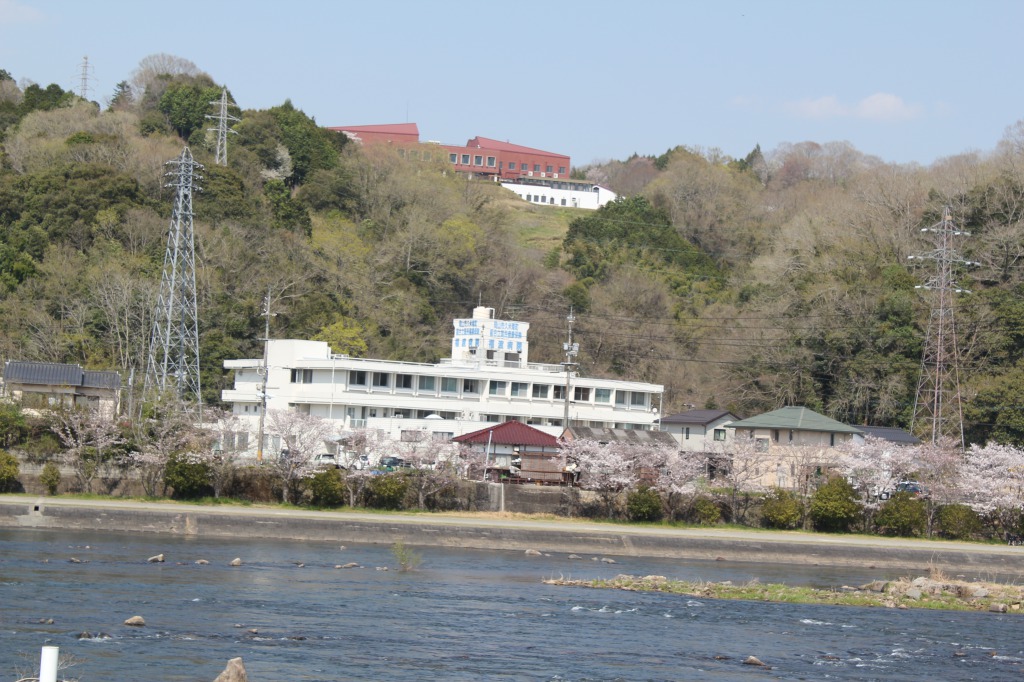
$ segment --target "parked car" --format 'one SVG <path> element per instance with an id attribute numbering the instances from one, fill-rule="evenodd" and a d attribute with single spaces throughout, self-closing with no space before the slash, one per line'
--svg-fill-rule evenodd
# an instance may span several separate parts
<path id="1" fill-rule="evenodd" d="M 909 493 L 916 497 L 925 498 L 929 497 L 927 490 L 921 483 L 914 481 L 901 481 L 896 485 L 895 492 L 904 492 Z"/>
<path id="2" fill-rule="evenodd" d="M 314 455 L 312 462 L 315 466 L 322 468 L 333 468 L 338 469 L 343 468 L 341 464 L 338 461 L 335 455 L 328 453 Z"/>
<path id="3" fill-rule="evenodd" d="M 379 468 L 388 471 L 392 471 L 409 466 L 404 459 L 390 456 L 380 458 Z"/>

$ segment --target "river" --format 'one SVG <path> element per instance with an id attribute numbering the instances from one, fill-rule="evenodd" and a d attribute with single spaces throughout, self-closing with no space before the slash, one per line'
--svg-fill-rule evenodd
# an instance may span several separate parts
<path id="1" fill-rule="evenodd" d="M 1024 615 L 794 605 L 697 599 L 675 596 L 543 585 L 546 577 L 592 578 L 625 573 L 687 579 L 779 582 L 825 586 L 856 585 L 892 575 L 848 569 L 615 557 L 615 565 L 588 556 L 574 561 L 565 554 L 532 557 L 516 552 L 414 548 L 423 560 L 415 571 L 400 572 L 388 546 L 215 539 L 83 532 L 0 530 L 0 682 L 17 679 L 17 672 L 37 665 L 41 645 L 55 644 L 78 661 L 64 676 L 87 682 L 118 680 L 214 680 L 229 658 L 242 656 L 252 682 L 307 680 L 532 680 L 558 682 L 669 680 L 1019 680 L 1024 672 Z M 121 623 L 134 614 L 145 617 L 146 627 L 132 628 Z M 770 669 L 743 665 L 750 654 L 759 657 Z M 164 552 L 166 563 L 147 563 L 147 557 Z M 244 561 L 240 568 L 227 565 L 237 556 Z M 362 568 L 335 569 L 352 561 Z"/>

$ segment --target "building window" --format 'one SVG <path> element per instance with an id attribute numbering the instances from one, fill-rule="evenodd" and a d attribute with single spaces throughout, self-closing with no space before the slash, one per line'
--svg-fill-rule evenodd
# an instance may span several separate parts
<path id="1" fill-rule="evenodd" d="M 511 397 L 517 397 L 524 398 L 528 396 L 529 384 L 522 382 L 511 382 Z"/>
<path id="2" fill-rule="evenodd" d="M 690 427 L 685 427 L 684 430 L 684 438 L 685 440 L 689 440 L 690 436 Z"/>
<path id="3" fill-rule="evenodd" d="M 615 405 L 624 407 L 627 403 L 628 391 L 616 390 L 615 393 Z"/>
<path id="4" fill-rule="evenodd" d="M 549 173 L 553 172 L 553 168 L 551 165 L 547 165 L 546 168 L 546 172 Z"/>
<path id="5" fill-rule="evenodd" d="M 458 392 L 458 383 L 456 378 L 452 377 L 441 377 L 441 393 L 451 393 L 453 394 Z"/>
<path id="6" fill-rule="evenodd" d="M 496 163 L 496 157 L 492 156 L 488 156 L 487 159 L 487 166 L 492 168 L 495 167 Z"/>
<path id="7" fill-rule="evenodd" d="M 835 444 L 835 433 L 831 433 L 830 436 L 830 446 L 834 446 Z"/>
<path id="8" fill-rule="evenodd" d="M 777 429 L 773 429 L 772 432 L 772 437 L 773 441 L 778 442 L 779 442 L 779 430 Z"/>
<path id="9" fill-rule="evenodd" d="M 290 374 L 291 376 L 291 383 L 296 383 L 307 384 L 312 383 L 312 369 L 292 369 Z"/>
<path id="10" fill-rule="evenodd" d="M 431 376 L 420 376 L 418 380 L 418 387 L 420 391 L 431 391 L 431 392 L 435 390 L 435 377 Z"/>
<path id="11" fill-rule="evenodd" d="M 534 384 L 532 391 L 532 397 L 534 398 L 547 399 L 549 395 L 549 390 L 550 386 L 542 384 Z"/>
<path id="12" fill-rule="evenodd" d="M 472 379 L 463 379 L 463 393 L 473 394 L 477 393 L 477 381 Z"/>
<path id="13" fill-rule="evenodd" d="M 590 400 L 590 387 L 574 387 L 574 401 L 589 402 Z"/>
<path id="14" fill-rule="evenodd" d="M 470 155 L 468 154 L 462 154 L 461 159 L 462 166 L 463 165 L 469 165 L 470 161 Z"/>
<path id="15" fill-rule="evenodd" d="M 489 395 L 496 396 L 504 396 L 506 391 L 506 385 L 507 385 L 505 381 L 499 381 L 491 380 L 489 383 Z"/>
<path id="16" fill-rule="evenodd" d="M 521 163 L 520 166 L 521 171 L 527 171 L 528 169 L 528 164 L 524 163 Z"/>
<path id="17" fill-rule="evenodd" d="M 714 429 L 714 434 L 713 436 L 715 441 L 726 441 L 726 429 Z"/>
<path id="18" fill-rule="evenodd" d="M 366 386 L 367 382 L 367 376 L 365 371 L 350 370 L 349 375 L 349 384 L 353 386 Z"/>
<path id="19" fill-rule="evenodd" d="M 562 206 L 566 206 L 566 199 L 564 198 L 561 199 L 561 204 Z"/>
<path id="20" fill-rule="evenodd" d="M 605 388 L 595 388 L 595 403 L 604 403 L 606 404 L 611 402 L 611 389 Z"/>
<path id="21" fill-rule="evenodd" d="M 559 171 L 558 171 L 560 175 L 564 175 L 566 172 L 565 167 L 559 167 Z"/>
<path id="22" fill-rule="evenodd" d="M 755 442 L 755 452 L 768 452 L 769 448 L 769 439 L 765 438 L 757 438 Z"/>
<path id="23" fill-rule="evenodd" d="M 793 440 L 794 434 L 793 430 L 789 430 L 788 438 L 791 443 Z"/>
<path id="24" fill-rule="evenodd" d="M 630 403 L 632 407 L 646 407 L 647 401 L 647 394 L 642 392 L 632 392 L 630 396 Z"/>
<path id="25" fill-rule="evenodd" d="M 413 375 L 407 374 L 396 374 L 395 381 L 395 386 L 397 389 L 412 390 L 413 386 Z"/>
<path id="26" fill-rule="evenodd" d="M 458 155 L 455 153 L 450 153 L 449 156 L 449 160 L 452 164 L 456 164 L 458 161 Z"/>
<path id="27" fill-rule="evenodd" d="M 431 439 L 436 442 L 447 442 L 451 441 L 454 436 L 454 432 L 433 432 L 431 435 Z"/>
<path id="28" fill-rule="evenodd" d="M 400 442 L 418 442 L 424 440 L 425 432 L 418 430 L 402 430 L 400 434 Z"/>
<path id="29" fill-rule="evenodd" d="M 483 164 L 483 156 L 481 155 L 474 155 L 474 165 L 478 166 L 482 166 Z"/>
<path id="30" fill-rule="evenodd" d="M 372 377 L 372 385 L 375 387 L 388 387 L 390 383 L 389 380 L 390 375 L 388 373 L 380 372 L 373 372 Z"/>
<path id="31" fill-rule="evenodd" d="M 540 172 L 541 167 L 540 164 L 534 164 L 533 168 L 534 172 Z"/>
<path id="32" fill-rule="evenodd" d="M 501 422 L 502 420 L 501 416 L 496 414 L 484 414 L 482 417 L 482 421 L 489 422 Z"/>
<path id="33" fill-rule="evenodd" d="M 554 385 L 554 400 L 565 400 L 566 396 L 566 387 L 559 385 Z"/>

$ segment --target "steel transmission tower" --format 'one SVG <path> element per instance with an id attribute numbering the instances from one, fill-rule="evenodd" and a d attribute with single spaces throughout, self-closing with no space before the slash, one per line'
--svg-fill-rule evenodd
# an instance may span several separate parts
<path id="1" fill-rule="evenodd" d="M 89 64 L 88 56 L 84 56 L 80 69 L 79 97 L 87 100 L 90 88 L 89 81 L 91 80 L 92 68 Z"/>
<path id="2" fill-rule="evenodd" d="M 211 101 L 210 104 L 218 106 L 218 113 L 213 115 L 207 114 L 206 118 L 217 121 L 217 127 L 208 129 L 211 132 L 216 132 L 217 136 L 215 160 L 216 165 L 227 166 L 227 138 L 229 133 L 234 134 L 238 133 L 230 128 L 230 122 L 237 122 L 241 119 L 228 114 L 228 97 L 226 87 L 225 87 L 219 100 Z"/>
<path id="3" fill-rule="evenodd" d="M 911 431 L 935 442 L 944 437 L 955 438 L 964 448 L 963 411 L 959 375 L 959 352 L 954 315 L 954 298 L 956 293 L 971 293 L 959 287 L 954 278 L 954 267 L 975 264 L 961 258 L 956 247 L 959 238 L 971 234 L 956 228 L 947 206 L 940 222 L 921 231 L 934 234 L 935 249 L 928 253 L 908 258 L 934 261 L 936 270 L 926 283 L 917 288 L 931 291 L 932 304 L 922 357 L 921 371 L 915 402 Z"/>
<path id="4" fill-rule="evenodd" d="M 173 392 L 182 401 L 201 405 L 198 331 L 192 199 L 193 190 L 201 189 L 194 183 L 202 178 L 195 172 L 203 166 L 195 161 L 186 146 L 178 158 L 167 163 L 173 168 L 166 175 L 172 179 L 166 186 L 176 188 L 159 294 L 153 322 L 145 383 L 145 393 L 150 399 Z"/>

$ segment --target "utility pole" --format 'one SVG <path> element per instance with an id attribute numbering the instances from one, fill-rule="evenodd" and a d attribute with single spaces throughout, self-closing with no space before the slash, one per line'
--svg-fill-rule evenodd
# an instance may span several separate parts
<path id="1" fill-rule="evenodd" d="M 159 294 L 157 301 L 150 342 L 144 392 L 149 399 L 172 390 L 181 402 L 193 401 L 197 407 L 201 405 L 199 350 L 192 199 L 193 191 L 200 189 L 194 182 L 203 178 L 195 171 L 203 166 L 194 161 L 189 150 L 186 146 L 180 156 L 166 164 L 175 167 L 165 175 L 173 179 L 166 185 L 176 189 L 172 212 Z"/>
<path id="2" fill-rule="evenodd" d="M 238 135 L 237 131 L 230 128 L 230 122 L 237 122 L 241 119 L 228 114 L 228 97 L 226 87 L 223 87 L 221 99 L 209 102 L 213 105 L 218 106 L 218 113 L 213 115 L 207 114 L 204 118 L 215 120 L 218 126 L 207 130 L 217 134 L 215 161 L 217 165 L 227 166 L 227 137 L 229 133 Z"/>
<path id="3" fill-rule="evenodd" d="M 257 461 L 260 465 L 263 461 L 265 418 L 267 399 L 267 391 L 269 368 L 268 362 L 269 358 L 269 331 L 270 318 L 274 315 L 270 312 L 271 292 L 268 286 L 268 292 L 263 302 L 262 314 L 265 318 L 264 354 L 262 367 L 259 369 L 262 376 L 261 388 L 259 393 L 260 405 L 257 446 Z"/>
<path id="4" fill-rule="evenodd" d="M 922 357 L 921 372 L 916 396 L 911 430 L 935 442 L 945 436 L 958 439 L 962 450 L 965 446 L 962 399 L 959 377 L 959 356 L 954 315 L 954 294 L 971 292 L 959 287 L 954 278 L 954 266 L 978 265 L 960 258 L 955 242 L 962 236 L 971 236 L 969 232 L 958 230 L 952 220 L 950 210 L 946 207 L 940 222 L 920 231 L 934 235 L 935 249 L 929 253 L 909 257 L 910 260 L 935 260 L 935 273 L 922 285 L 915 288 L 932 291 L 930 315 Z"/>
<path id="5" fill-rule="evenodd" d="M 579 351 L 579 344 L 572 341 L 572 327 L 576 319 L 573 313 L 573 308 L 571 307 L 570 312 L 567 318 L 568 326 L 568 342 L 563 343 L 563 349 L 566 354 L 566 358 L 565 362 L 561 363 L 565 368 L 566 372 L 566 380 L 564 402 L 564 428 L 570 427 L 570 398 L 572 369 L 579 365 L 575 361 Z"/>

